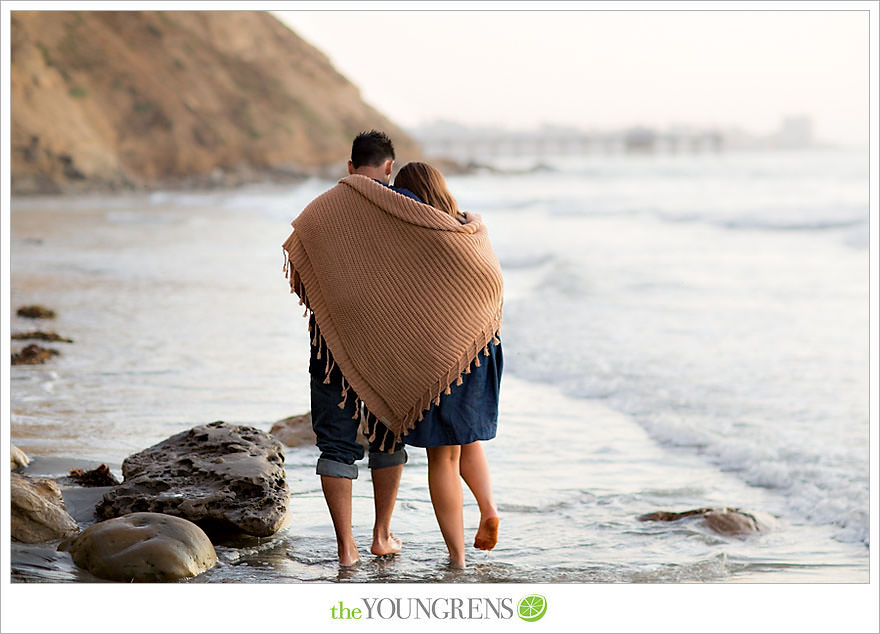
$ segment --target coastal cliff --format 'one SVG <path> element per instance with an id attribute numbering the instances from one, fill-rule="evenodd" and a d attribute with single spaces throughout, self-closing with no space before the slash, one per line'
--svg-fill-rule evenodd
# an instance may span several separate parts
<path id="1" fill-rule="evenodd" d="M 413 139 L 361 99 L 358 89 L 334 69 L 325 55 L 302 39 L 267 11 L 196 11 L 143 12 L 127 11 L 43 11 L 11 13 L 11 187 L 13 194 L 46 193 L 92 190 L 227 185 L 256 180 L 286 180 L 310 174 L 336 175 L 342 172 L 353 136 L 363 129 L 382 128 L 394 139 L 399 161 L 420 158 L 421 152 Z"/>

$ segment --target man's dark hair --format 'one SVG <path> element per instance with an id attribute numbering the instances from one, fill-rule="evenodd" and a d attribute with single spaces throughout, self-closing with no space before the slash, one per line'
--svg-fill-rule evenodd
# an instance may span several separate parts
<path id="1" fill-rule="evenodd" d="M 385 133 L 375 130 L 359 133 L 353 141 L 351 155 L 351 162 L 355 169 L 366 165 L 379 168 L 387 159 L 395 160 L 394 148 L 391 140 Z"/>

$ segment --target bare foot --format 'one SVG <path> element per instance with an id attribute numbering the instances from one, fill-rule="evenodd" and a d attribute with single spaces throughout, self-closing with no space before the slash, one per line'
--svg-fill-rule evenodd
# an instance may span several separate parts
<path id="1" fill-rule="evenodd" d="M 464 556 L 457 558 L 450 555 L 448 567 L 454 570 L 464 570 L 466 567 L 465 559 Z"/>
<path id="2" fill-rule="evenodd" d="M 338 553 L 339 563 L 341 566 L 348 567 L 353 566 L 359 563 L 359 553 L 356 544 L 353 542 L 346 545 L 338 545 Z"/>
<path id="3" fill-rule="evenodd" d="M 490 550 L 494 548 L 498 539 L 499 518 L 495 516 L 486 518 L 481 520 L 479 528 L 475 537 L 474 546 L 479 549 L 484 550 Z"/>
<path id="4" fill-rule="evenodd" d="M 385 536 L 374 534 L 374 537 L 371 549 L 371 553 L 378 556 L 394 554 L 400 552 L 402 547 L 402 541 L 393 534 L 389 532 Z"/>

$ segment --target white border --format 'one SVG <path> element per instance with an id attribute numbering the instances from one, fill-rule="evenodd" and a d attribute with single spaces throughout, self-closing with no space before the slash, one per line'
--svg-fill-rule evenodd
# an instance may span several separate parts
<path id="1" fill-rule="evenodd" d="M 687 585 L 529 584 L 527 579 L 520 584 L 345 584 L 233 585 L 185 584 L 140 586 L 75 584 L 11 584 L 9 580 L 9 474 L 0 467 L 2 524 L 0 632 L 35 632 L 42 631 L 123 632 L 205 631 L 216 632 L 277 631 L 419 631 L 698 632 L 724 631 L 809 632 L 875 632 L 880 630 L 878 611 L 878 503 L 871 504 L 871 584 L 697 584 Z M 1 315 L 3 364 L 9 360 L 9 157 L 9 11 L 62 9 L 97 10 L 263 9 L 268 10 L 687 10 L 857 10 L 870 12 L 871 105 L 870 260 L 871 283 L 870 350 L 871 492 L 878 492 L 877 420 L 878 386 L 878 225 L 878 85 L 878 6 L 876 2 L 424 2 L 418 4 L 397 2 L 229 2 L 3 2 L 0 41 L 2 48 L 2 145 L 0 149 L 2 206 L 0 278 L 4 289 Z M 550 604 L 546 618 L 531 624 L 518 621 L 419 621 L 333 622 L 329 617 L 330 606 L 339 600 L 356 605 L 361 597 L 388 596 L 448 597 L 507 596 L 517 599 L 532 592 L 546 595 Z M 9 367 L 5 364 L 2 379 L 2 446 L 9 444 Z"/>

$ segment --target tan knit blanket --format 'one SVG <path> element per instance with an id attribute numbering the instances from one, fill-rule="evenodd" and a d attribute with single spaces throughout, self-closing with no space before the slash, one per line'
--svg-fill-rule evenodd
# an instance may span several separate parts
<path id="1" fill-rule="evenodd" d="M 342 408 L 350 386 L 372 415 L 379 417 L 397 439 L 422 419 L 423 412 L 455 383 L 487 352 L 501 325 L 503 282 L 499 262 L 491 246 L 485 226 L 478 214 L 466 213 L 466 224 L 439 210 L 402 195 L 363 175 L 350 175 L 310 203 L 293 222 L 293 232 L 284 244 L 286 271 L 293 291 L 314 315 L 318 332 L 313 332 L 313 344 L 328 347 L 343 376 Z"/>

